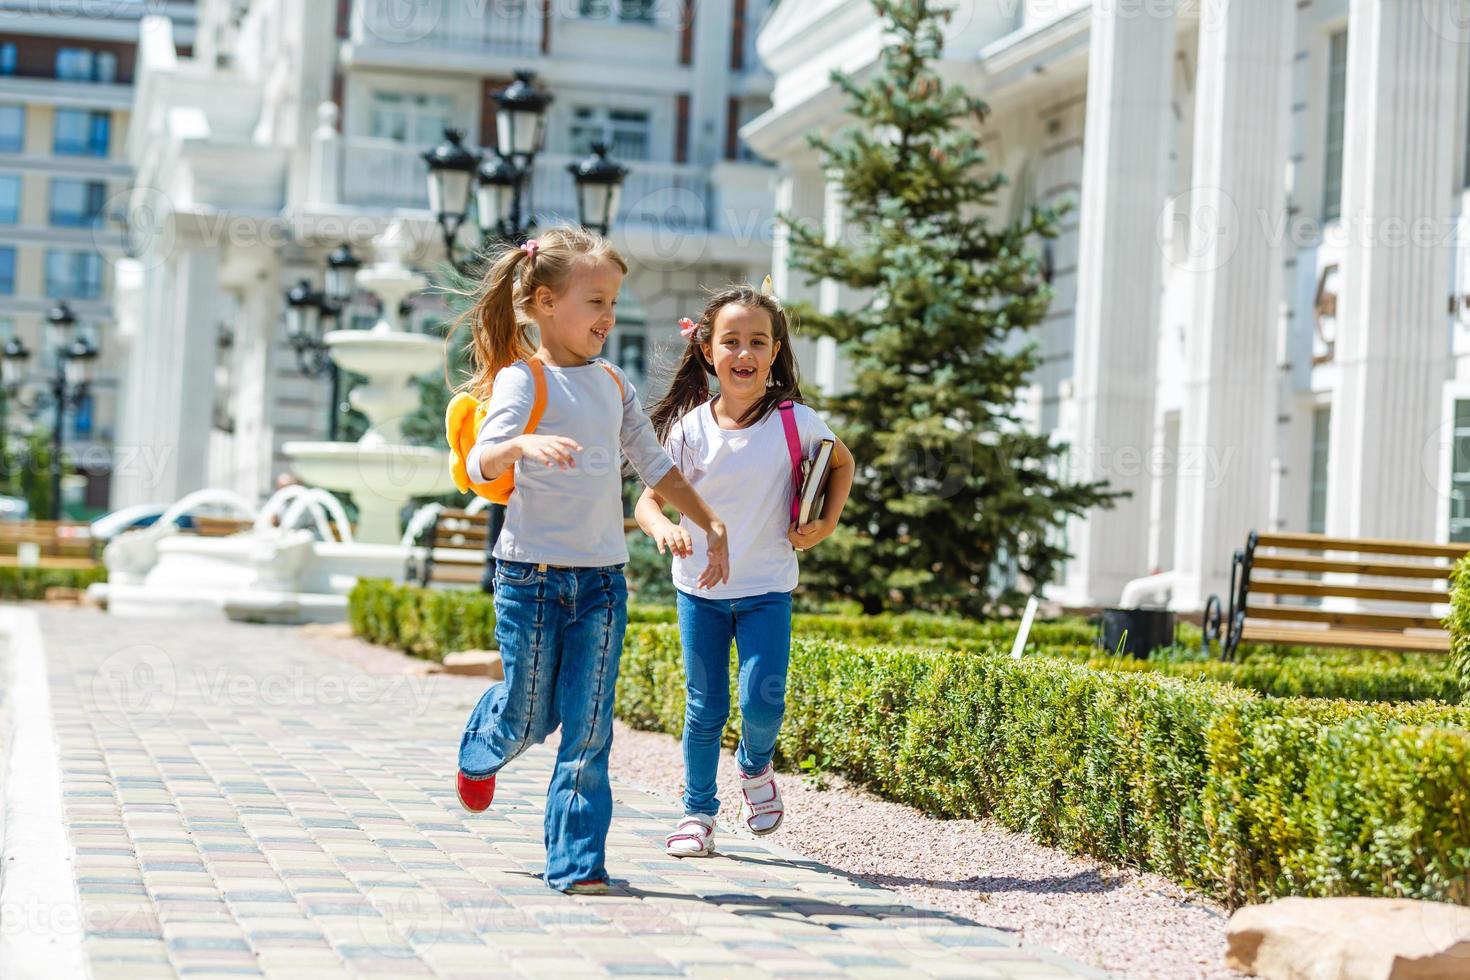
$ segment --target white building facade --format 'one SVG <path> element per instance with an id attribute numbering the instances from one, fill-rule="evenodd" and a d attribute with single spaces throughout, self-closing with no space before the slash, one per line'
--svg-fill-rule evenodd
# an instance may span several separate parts
<path id="1" fill-rule="evenodd" d="M 1470 168 L 1466 121 L 1470 78 L 1470 36 L 1453 0 L 1205 0 L 1195 3 L 1064 0 L 963 0 L 950 24 L 942 73 L 991 105 L 983 135 L 993 163 L 1013 181 L 996 209 L 1004 218 L 1033 203 L 1073 203 L 1046 255 L 1056 299 L 1036 335 L 1042 359 L 1032 394 L 1032 425 L 1066 442 L 1076 478 L 1103 479 L 1131 496 L 1068 527 L 1072 560 L 1048 597 L 1077 606 L 1117 603 L 1124 583 L 1156 571 L 1176 571 L 1175 608 L 1194 609 L 1228 589 L 1232 553 L 1253 529 L 1430 541 L 1470 541 L 1470 229 L 1464 218 Z M 757 45 L 776 78 L 771 109 L 741 130 L 752 148 L 779 165 L 778 204 L 842 234 L 841 202 L 803 136 L 841 125 L 842 96 L 828 81 L 829 70 L 869 71 L 882 44 L 881 28 L 866 0 L 787 1 L 772 12 Z M 835 310 L 856 300 L 834 285 L 789 274 L 779 237 L 775 257 L 779 290 Z M 824 384 L 844 382 L 832 350 L 817 358 Z"/>
<path id="2" fill-rule="evenodd" d="M 623 0 L 431 0 L 406 4 L 385 0 L 200 0 L 194 56 L 182 57 L 165 17 L 146 21 L 139 49 L 139 75 L 129 153 L 138 172 L 132 212 L 137 256 L 119 265 L 116 311 L 130 345 L 122 439 L 151 448 L 152 466 L 114 480 L 113 506 L 175 499 L 202 486 L 223 487 L 258 500 L 290 466 L 279 447 L 287 441 L 322 438 L 328 413 L 326 380 L 301 375 L 285 338 L 283 293 L 303 277 L 321 286 L 325 255 L 344 240 L 370 260 L 371 240 L 395 220 L 403 223 L 418 246 L 411 260 L 431 273 L 445 269 L 445 249 L 428 206 L 423 152 L 442 140 L 446 126 L 466 129 L 469 145 L 493 143 L 494 93 L 526 69 L 552 94 L 545 151 L 536 160 L 531 206 L 542 228 L 577 217 L 569 165 L 600 140 L 630 169 L 612 238 L 631 263 L 609 352 L 646 390 L 678 339 L 677 320 L 702 308 L 706 288 L 764 276 L 771 264 L 773 167 L 752 157 L 738 136 L 739 127 L 769 107 L 772 80 L 754 55 L 756 28 L 766 12 L 765 0 L 696 3 Z M 442 300 L 414 300 L 416 319 L 443 320 Z M 370 326 L 372 310 L 348 308 L 342 326 Z"/>

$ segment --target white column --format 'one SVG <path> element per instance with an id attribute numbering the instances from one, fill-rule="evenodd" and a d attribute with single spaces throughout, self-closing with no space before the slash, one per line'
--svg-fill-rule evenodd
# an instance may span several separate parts
<path id="1" fill-rule="evenodd" d="M 1445 28 L 1453 24 L 1454 0 L 1353 0 L 1349 21 L 1342 216 L 1347 233 L 1335 355 L 1339 380 L 1332 405 L 1327 516 L 1328 533 L 1338 536 L 1433 540 L 1440 478 L 1434 452 L 1443 386 L 1451 368 L 1447 306 L 1449 262 L 1448 235 L 1457 130 L 1456 67 L 1463 40 Z"/>
<path id="2" fill-rule="evenodd" d="M 1183 576 L 1173 598 L 1176 609 L 1197 609 L 1213 594 L 1227 597 L 1232 553 L 1242 545 L 1249 530 L 1268 530 L 1276 400 L 1275 351 L 1281 295 L 1281 259 L 1270 235 L 1282 223 L 1295 9 L 1294 4 L 1223 0 L 1200 25 L 1193 180 L 1188 204 L 1190 234 L 1187 268 L 1195 274 L 1195 314 L 1186 334 L 1185 397 L 1181 423 L 1174 567 Z"/>
<path id="3" fill-rule="evenodd" d="M 825 182 L 821 168 L 814 163 L 804 160 L 800 163 L 790 162 L 784 164 L 776 185 L 775 210 L 779 213 L 793 215 L 816 227 L 821 227 L 825 212 Z M 791 250 L 788 230 L 784 222 L 777 222 L 772 246 L 772 266 L 770 271 L 776 296 L 784 303 L 803 301 L 815 304 L 820 301 L 820 285 L 816 282 L 808 284 L 808 274 L 790 267 Z M 814 339 L 810 333 L 794 337 L 792 345 L 803 378 L 821 387 L 823 352 L 820 339 Z M 835 361 L 835 350 L 825 359 L 829 364 Z M 754 283 L 758 286 L 762 276 L 757 276 Z M 835 364 L 828 373 L 835 376 Z"/>
<path id="4" fill-rule="evenodd" d="M 1078 430 L 1072 452 L 1074 476 L 1086 481 L 1107 480 L 1113 490 L 1131 491 L 1132 497 L 1118 500 L 1112 510 L 1095 510 L 1071 528 L 1068 542 L 1074 555 L 1066 574 L 1065 599 L 1080 603 L 1115 603 L 1125 582 L 1148 573 L 1149 479 L 1145 465 L 1152 440 L 1156 337 L 1160 314 L 1161 260 L 1155 233 L 1167 186 L 1167 151 L 1172 120 L 1171 89 L 1176 19 L 1107 4 L 1094 9 L 1090 39 L 1079 242 L 1074 381 Z"/>
<path id="5" fill-rule="evenodd" d="M 129 480 L 139 501 L 169 503 L 205 485 L 211 417 L 218 289 L 218 250 L 179 245 L 156 272 L 150 293 L 150 318 L 144 323 L 136 353 L 140 385 L 131 387 L 130 396 L 139 399 L 130 414 L 137 427 L 129 435 L 126 449 L 136 454 Z"/>

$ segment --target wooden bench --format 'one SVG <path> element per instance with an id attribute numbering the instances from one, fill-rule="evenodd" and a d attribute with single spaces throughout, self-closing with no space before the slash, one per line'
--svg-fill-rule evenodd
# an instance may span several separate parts
<path id="1" fill-rule="evenodd" d="M 439 513 L 433 524 L 420 536 L 418 544 L 423 554 L 411 553 L 405 575 L 406 580 L 427 587 L 437 585 L 478 587 L 481 583 L 486 562 L 486 541 L 489 530 L 489 510 L 482 510 L 472 515 L 461 509 L 445 509 Z M 624 533 L 640 530 L 635 519 L 624 518 Z"/>
<path id="2" fill-rule="evenodd" d="M 1262 534 L 1251 531 L 1244 549 L 1234 553 L 1230 599 L 1222 642 L 1222 657 L 1232 658 L 1241 642 L 1447 653 L 1451 642 L 1442 620 L 1453 564 L 1470 552 L 1470 544 L 1440 544 L 1370 539 L 1345 539 L 1313 534 Z M 1218 597 L 1211 598 L 1218 622 Z"/>
<path id="3" fill-rule="evenodd" d="M 486 560 L 485 548 L 488 531 L 489 511 L 485 510 L 472 514 L 458 508 L 442 510 L 418 541 L 424 553 L 411 555 L 406 573 L 406 580 L 426 587 L 434 585 L 476 586 L 480 584 Z"/>
<path id="4" fill-rule="evenodd" d="M 93 566 L 97 560 L 95 544 L 88 525 L 74 522 L 43 520 L 25 520 L 21 521 L 0 521 L 0 565 L 14 567 L 19 564 L 19 552 L 23 544 L 36 544 L 39 549 L 39 567 L 56 568 L 80 568 Z"/>

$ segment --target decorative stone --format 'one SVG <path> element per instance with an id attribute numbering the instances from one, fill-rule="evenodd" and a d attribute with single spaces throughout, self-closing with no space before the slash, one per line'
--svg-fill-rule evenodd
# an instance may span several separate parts
<path id="1" fill-rule="evenodd" d="M 504 674 L 500 655 L 497 651 L 475 650 L 467 650 L 447 654 L 443 661 L 444 672 L 450 674 L 487 677 L 493 680 L 504 680 Z"/>
<path id="2" fill-rule="evenodd" d="M 1470 975 L 1470 908 L 1435 902 L 1401 899 L 1344 897 L 1340 898 L 1288 898 L 1238 909 L 1231 917 L 1227 931 L 1227 967 L 1271 980 L 1463 980 Z"/>

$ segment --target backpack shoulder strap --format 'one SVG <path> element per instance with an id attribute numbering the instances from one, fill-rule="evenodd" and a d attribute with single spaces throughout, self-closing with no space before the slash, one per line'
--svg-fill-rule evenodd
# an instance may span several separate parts
<path id="1" fill-rule="evenodd" d="M 796 521 L 800 511 L 800 493 L 802 482 L 802 466 L 804 457 L 794 410 L 794 403 L 789 400 L 781 402 L 778 406 L 782 419 L 788 451 L 791 459 L 793 484 L 795 488 L 791 509 L 792 520 Z"/>
<path id="2" fill-rule="evenodd" d="M 544 367 L 539 359 L 533 357 L 525 360 L 532 374 L 534 389 L 533 404 L 525 430 L 527 434 L 534 433 L 538 427 L 545 408 L 547 397 L 547 387 L 545 377 Z"/>
<path id="3" fill-rule="evenodd" d="M 598 363 L 608 374 L 613 380 L 617 386 L 620 393 L 620 401 L 627 395 L 622 381 L 617 372 L 610 363 L 604 360 L 599 360 Z"/>

